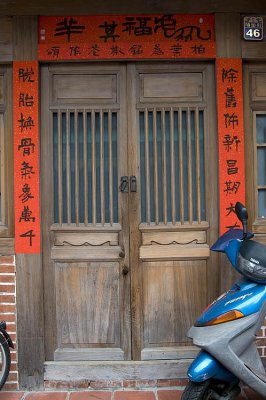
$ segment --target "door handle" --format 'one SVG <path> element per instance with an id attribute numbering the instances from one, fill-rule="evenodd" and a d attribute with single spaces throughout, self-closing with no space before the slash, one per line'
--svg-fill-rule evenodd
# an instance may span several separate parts
<path id="1" fill-rule="evenodd" d="M 122 176 L 120 179 L 120 187 L 119 187 L 121 192 L 124 193 L 128 193 L 128 188 L 129 184 L 128 180 L 128 176 Z"/>
<path id="2" fill-rule="evenodd" d="M 130 176 L 130 192 L 137 192 L 137 181 L 136 176 Z"/>
<path id="3" fill-rule="evenodd" d="M 124 276 L 128 274 L 129 272 L 129 267 L 128 266 L 124 264 L 122 269 L 122 273 Z"/>

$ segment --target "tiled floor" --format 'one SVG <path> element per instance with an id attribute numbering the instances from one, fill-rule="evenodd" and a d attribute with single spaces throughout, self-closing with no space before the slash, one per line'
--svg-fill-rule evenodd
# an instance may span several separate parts
<path id="1" fill-rule="evenodd" d="M 168 389 L 159 389 L 157 390 L 127 390 L 105 391 L 94 390 L 84 391 L 71 391 L 43 392 L 0 392 L 0 400 L 181 400 L 182 390 Z M 238 398 L 238 400 L 262 400 L 262 397 L 247 389 Z"/>

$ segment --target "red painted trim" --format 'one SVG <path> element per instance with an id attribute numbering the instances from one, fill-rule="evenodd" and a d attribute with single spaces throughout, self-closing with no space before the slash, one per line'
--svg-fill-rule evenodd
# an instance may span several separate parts
<path id="1" fill-rule="evenodd" d="M 19 61 L 13 63 L 13 115 L 14 137 L 14 192 L 15 214 L 15 253 L 40 253 L 40 220 L 39 187 L 39 144 L 38 129 L 39 125 L 38 112 L 38 61 Z"/>
<path id="2" fill-rule="evenodd" d="M 237 58 L 221 58 L 216 60 L 217 94 L 218 118 L 219 167 L 220 189 L 220 232 L 223 233 L 231 227 L 235 227 L 240 224 L 233 210 L 234 205 L 238 201 L 245 203 L 245 181 L 244 158 L 244 137 L 243 114 L 242 64 L 242 60 Z"/>

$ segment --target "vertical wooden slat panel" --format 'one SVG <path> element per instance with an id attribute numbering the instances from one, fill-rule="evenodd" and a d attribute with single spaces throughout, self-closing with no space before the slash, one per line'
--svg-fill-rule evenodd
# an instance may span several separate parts
<path id="1" fill-rule="evenodd" d="M 96 136 L 95 127 L 95 111 L 92 111 L 92 192 L 91 196 L 92 202 L 92 221 L 93 225 L 96 225 L 96 147 L 96 141 L 95 134 Z"/>
<path id="2" fill-rule="evenodd" d="M 191 224 L 193 221 L 193 204 L 192 183 L 192 159 L 191 138 L 191 112 L 189 107 L 186 112 L 187 116 L 187 155 L 188 175 L 188 213 L 189 223 Z"/>
<path id="3" fill-rule="evenodd" d="M 178 123 L 179 143 L 179 183 L 180 203 L 180 220 L 181 224 L 184 224 L 184 199 L 183 180 L 183 155 L 182 136 L 182 110 L 179 106 L 178 113 Z"/>
<path id="4" fill-rule="evenodd" d="M 112 114 L 110 110 L 108 112 L 108 134 L 109 154 L 109 202 L 109 209 L 110 221 L 110 225 L 113 225 L 113 167 L 112 140 Z"/>
<path id="5" fill-rule="evenodd" d="M 175 168 L 174 147 L 174 112 L 173 108 L 171 108 L 170 113 L 170 153 L 171 161 L 170 159 L 171 165 L 171 209 L 172 223 L 175 224 L 176 222 L 176 214 L 175 193 L 175 189 L 176 185 L 175 180 Z"/>
<path id="6" fill-rule="evenodd" d="M 164 224 L 167 224 L 167 187 L 166 166 L 166 136 L 165 115 L 165 109 L 162 109 L 161 113 L 162 129 L 162 165 L 163 195 L 163 220 Z"/>
<path id="7" fill-rule="evenodd" d="M 67 199 L 67 223 L 70 224 L 71 222 L 71 178 L 70 157 L 70 112 L 68 109 L 66 112 L 66 179 Z"/>
<path id="8" fill-rule="evenodd" d="M 74 117 L 74 129 L 75 157 L 75 217 L 76 223 L 78 226 L 79 222 L 79 153 L 78 144 L 79 146 L 78 139 L 78 114 L 77 110 L 75 110 Z"/>
<path id="9" fill-rule="evenodd" d="M 144 115 L 144 119 L 145 139 L 145 166 L 146 186 L 146 221 L 149 225 L 151 221 L 150 214 L 150 179 L 149 158 L 149 136 L 148 115 L 148 111 L 149 110 L 145 109 Z"/>
<path id="10" fill-rule="evenodd" d="M 61 123 L 62 119 L 62 115 L 61 111 L 57 111 L 58 120 L 57 118 L 58 128 L 58 178 L 58 209 L 59 225 L 62 225 L 63 219 L 62 202 L 63 198 L 62 191 L 62 175 L 63 177 L 62 170 L 62 125 Z"/>
<path id="11" fill-rule="evenodd" d="M 154 198 L 155 218 L 155 223 L 159 225 L 159 209 L 158 190 L 158 155 L 157 134 L 157 122 L 156 117 L 157 119 L 157 112 L 155 108 L 153 111 L 153 130 L 154 150 Z"/>
<path id="12" fill-rule="evenodd" d="M 83 111 L 83 160 L 84 180 L 84 222 L 85 226 L 88 225 L 88 166 L 87 157 L 88 159 L 87 150 L 88 141 L 87 138 L 87 113 L 85 109 Z"/>
<path id="13" fill-rule="evenodd" d="M 104 123 L 103 118 L 103 112 L 101 109 L 100 114 L 100 188 L 101 194 L 100 192 L 101 200 L 101 224 L 104 225 L 105 221 L 105 199 L 104 180 L 104 146 L 103 127 Z"/>
<path id="14" fill-rule="evenodd" d="M 195 111 L 195 142 L 196 150 L 195 148 L 196 154 L 196 186 L 197 206 L 197 220 L 199 224 L 201 221 L 201 204 L 200 183 L 200 147 L 199 126 L 199 111 L 198 106 Z"/>

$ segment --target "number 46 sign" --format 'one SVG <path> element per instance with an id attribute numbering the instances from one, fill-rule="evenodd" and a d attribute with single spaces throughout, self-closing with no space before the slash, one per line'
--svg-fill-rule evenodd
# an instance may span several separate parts
<path id="1" fill-rule="evenodd" d="M 263 40 L 263 19 L 262 17 L 252 16 L 247 16 L 245 17 L 244 18 L 244 39 L 252 41 L 253 40 Z"/>

